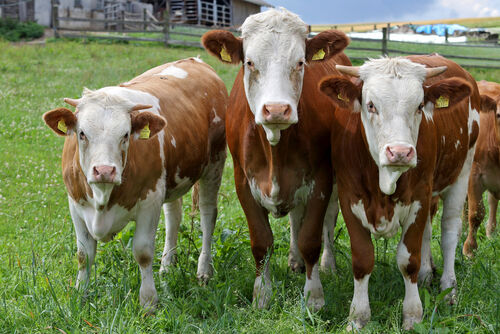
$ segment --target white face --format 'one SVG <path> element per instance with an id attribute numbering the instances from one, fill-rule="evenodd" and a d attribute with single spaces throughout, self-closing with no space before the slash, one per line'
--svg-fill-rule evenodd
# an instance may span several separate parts
<path id="1" fill-rule="evenodd" d="M 93 102 L 87 103 L 84 101 L 78 105 L 77 122 L 75 130 L 78 140 L 80 165 L 88 183 L 94 192 L 94 196 L 97 202 L 106 203 L 108 198 L 114 185 L 119 185 L 122 181 L 121 176 L 127 160 L 127 155 L 131 131 L 131 118 L 129 112 L 130 108 L 120 105 L 108 105 L 104 106 L 98 103 Z"/>
<path id="2" fill-rule="evenodd" d="M 267 138 L 271 145 L 276 145 L 280 138 L 280 131 L 286 129 L 291 125 L 298 122 L 297 106 L 301 95 L 305 62 L 306 35 L 305 24 L 292 13 L 277 13 L 284 16 L 283 20 L 274 18 L 265 19 L 268 25 L 262 26 L 264 20 L 253 22 L 249 17 L 242 28 L 243 44 L 244 88 L 251 111 L 255 116 L 256 123 L 262 125 L 266 132 Z"/>
<path id="3" fill-rule="evenodd" d="M 423 116 L 432 117 L 432 110 L 426 110 L 423 103 L 424 99 L 423 81 L 425 77 L 425 69 L 424 72 L 420 71 L 415 75 L 396 75 L 366 71 L 362 74 L 363 86 L 361 108 L 361 117 L 371 155 L 379 169 L 379 181 L 382 192 L 391 195 L 395 190 L 397 181 L 401 174 L 417 164 L 417 153 L 416 148 L 420 125 Z"/>

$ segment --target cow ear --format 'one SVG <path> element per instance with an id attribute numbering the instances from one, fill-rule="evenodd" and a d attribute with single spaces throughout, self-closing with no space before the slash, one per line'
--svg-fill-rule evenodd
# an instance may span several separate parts
<path id="1" fill-rule="evenodd" d="M 162 117 L 149 112 L 144 112 L 140 113 L 135 113 L 131 115 L 131 131 L 135 139 L 143 139 L 147 140 L 153 137 L 157 134 L 165 127 L 166 123 L 165 119 Z"/>
<path id="2" fill-rule="evenodd" d="M 59 108 L 47 112 L 43 115 L 43 119 L 46 124 L 57 134 L 61 136 L 65 136 L 71 134 L 74 130 L 77 122 L 77 118 L 73 112 L 66 108 Z"/>
<path id="3" fill-rule="evenodd" d="M 439 81 L 428 87 L 424 87 L 424 98 L 425 108 L 428 113 L 435 109 L 447 108 L 459 103 L 465 98 L 470 96 L 472 91 L 471 85 L 466 80 L 459 78 L 448 78 Z"/>
<path id="4" fill-rule="evenodd" d="M 337 54 L 344 50 L 349 43 L 349 38 L 343 32 L 335 30 L 327 30 L 320 33 L 312 38 L 306 40 L 306 62 L 327 60 Z"/>
<path id="5" fill-rule="evenodd" d="M 361 106 L 360 102 L 361 96 L 361 89 L 360 85 L 356 85 L 352 82 L 344 77 L 336 76 L 331 76 L 333 77 L 328 77 L 320 82 L 319 89 L 326 95 L 336 104 L 342 108 L 350 109 L 355 112 L 361 112 Z"/>
<path id="6" fill-rule="evenodd" d="M 207 51 L 221 61 L 226 63 L 235 64 L 239 64 L 243 59 L 243 44 L 242 39 L 234 36 L 231 32 L 223 30 L 213 30 L 208 32 L 203 35 L 201 40 L 202 44 Z"/>
<path id="7" fill-rule="evenodd" d="M 487 113 L 488 112 L 496 112 L 497 106 L 495 100 L 490 97 L 486 95 L 481 95 L 481 112 Z"/>

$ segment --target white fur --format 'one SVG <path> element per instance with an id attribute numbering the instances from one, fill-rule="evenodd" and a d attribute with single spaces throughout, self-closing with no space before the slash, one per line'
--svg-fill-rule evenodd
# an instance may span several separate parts
<path id="1" fill-rule="evenodd" d="M 315 264 L 312 271 L 310 280 L 306 274 L 306 282 L 304 288 L 304 297 L 307 302 L 307 306 L 314 311 L 318 311 L 323 307 L 325 303 L 323 290 L 319 275 L 318 264 Z"/>
<path id="2" fill-rule="evenodd" d="M 469 110 L 468 127 L 469 135 L 471 135 L 472 131 L 472 127 L 474 122 L 476 122 L 479 126 L 480 117 L 478 112 L 476 109 L 472 109 L 471 106 L 470 97 L 469 99 Z"/>
<path id="3" fill-rule="evenodd" d="M 298 248 L 298 237 L 301 226 L 303 221 L 305 208 L 304 205 L 300 205 L 293 208 L 289 214 L 290 220 L 290 248 L 289 252 L 288 263 L 290 267 L 293 271 L 297 271 L 301 270 L 304 266 L 304 261 L 301 256 L 300 252 Z"/>
<path id="4" fill-rule="evenodd" d="M 416 152 L 418 133 L 423 113 L 427 119 L 432 119 L 432 106 L 426 106 L 423 112 L 419 112 L 418 108 L 424 99 L 423 83 L 427 74 L 424 66 L 403 58 L 384 58 L 367 61 L 360 69 L 360 77 L 364 82 L 363 87 L 361 109 L 361 119 L 366 135 L 370 153 L 379 168 L 379 182 L 382 192 L 388 195 L 393 194 L 396 188 L 396 183 L 402 173 L 412 167 L 416 166 L 417 160 L 417 153 L 408 166 L 400 167 L 391 167 L 385 152 L 387 147 L 394 145 L 404 145 L 412 148 Z M 369 112 L 367 106 L 370 101 L 376 106 L 377 113 Z"/>
<path id="5" fill-rule="evenodd" d="M 353 298 L 351 303 L 349 319 L 352 323 L 348 325 L 347 330 L 350 331 L 355 329 L 359 329 L 363 328 L 370 319 L 371 313 L 369 302 L 368 287 L 369 289 L 369 279 L 371 274 L 367 274 L 362 278 L 358 280 L 354 278 L 354 293 Z"/>
<path id="6" fill-rule="evenodd" d="M 212 121 L 213 123 L 217 123 L 221 121 L 221 119 L 217 114 L 215 108 L 212 108 L 213 114 L 214 112 L 214 117 Z"/>
<path id="7" fill-rule="evenodd" d="M 321 269 L 324 271 L 330 271 L 334 272 L 336 270 L 335 251 L 334 245 L 335 231 L 335 227 L 339 211 L 338 200 L 338 191 L 336 183 L 333 188 L 328 207 L 325 216 L 323 226 L 323 253 L 321 259 Z"/>
<path id="8" fill-rule="evenodd" d="M 278 214 L 277 207 L 283 202 L 279 197 L 279 192 L 280 188 L 275 177 L 273 177 L 272 183 L 271 190 L 269 195 L 264 194 L 258 185 L 255 179 L 250 179 L 250 189 L 253 197 L 259 204 L 265 208 L 275 216 L 279 215 Z"/>
<path id="9" fill-rule="evenodd" d="M 272 296 L 272 287 L 270 277 L 269 268 L 268 270 L 269 265 L 267 262 L 264 266 L 264 269 L 260 276 L 257 276 L 254 283 L 253 296 L 253 302 L 256 307 L 260 309 L 266 308 L 268 306 Z"/>
<path id="10" fill-rule="evenodd" d="M 304 72 L 303 67 L 297 70 L 297 62 L 305 60 L 305 41 L 307 37 L 307 26 L 298 16 L 284 9 L 272 9 L 267 11 L 249 16 L 241 27 L 243 42 L 244 63 L 245 68 L 243 81 L 246 95 L 250 108 L 254 115 L 257 124 L 263 124 L 264 120 L 262 110 L 265 104 L 276 103 L 291 105 L 291 114 L 289 124 L 271 125 L 263 125 L 269 142 L 273 145 L 278 144 L 280 137 L 280 131 L 294 123 L 298 122 L 297 106 L 302 89 L 303 76 Z M 253 62 L 254 70 L 245 64 L 249 61 Z"/>
<path id="11" fill-rule="evenodd" d="M 171 140 L 171 144 L 175 147 L 176 147 L 176 141 L 174 137 L 172 136 Z"/>
<path id="12" fill-rule="evenodd" d="M 182 79 L 186 78 L 188 75 L 188 73 L 184 70 L 174 65 L 170 65 L 164 69 L 159 73 L 158 73 L 154 75 L 161 76 L 167 75 L 169 76 L 173 76 L 177 78 Z M 196 58 L 191 58 L 194 60 L 196 60 Z"/>

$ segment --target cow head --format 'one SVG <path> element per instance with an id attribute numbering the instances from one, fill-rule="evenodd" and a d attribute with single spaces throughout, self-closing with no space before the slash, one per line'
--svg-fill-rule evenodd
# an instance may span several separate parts
<path id="1" fill-rule="evenodd" d="M 82 98 L 77 100 L 65 98 L 65 102 L 77 108 L 75 113 L 65 108 L 54 109 L 44 114 L 43 118 L 46 124 L 57 134 L 63 136 L 76 135 L 79 153 L 79 163 L 88 183 L 92 189 L 96 202 L 100 205 L 106 204 L 114 186 L 121 184 L 123 171 L 127 162 L 127 156 L 130 140 L 142 139 L 146 140 L 155 136 L 167 124 L 163 118 L 147 111 L 139 112 L 139 110 L 152 108 L 148 105 L 135 104 L 121 97 L 109 94 L 100 90 L 92 91 L 85 89 Z"/>
<path id="2" fill-rule="evenodd" d="M 493 112 L 495 113 L 495 132 L 497 140 L 497 142 L 500 142 L 500 96 L 496 96 L 496 100 L 491 97 L 487 95 L 481 95 L 481 112 L 486 112 L 484 113 Z"/>
<path id="3" fill-rule="evenodd" d="M 256 124 L 262 125 L 266 133 L 267 138 L 271 145 L 275 145 L 279 142 L 281 131 L 298 122 L 298 115 L 297 108 L 301 93 L 304 73 L 304 67 L 315 62 L 327 60 L 344 49 L 348 43 L 348 39 L 344 33 L 331 30 L 322 32 L 311 39 L 307 39 L 308 31 L 307 25 L 296 15 L 284 9 L 278 10 L 272 9 L 248 17 L 241 27 L 242 35 L 238 38 L 228 31 L 218 30 L 207 32 L 202 39 L 202 43 L 208 51 L 223 62 L 235 64 L 243 63 L 244 73 L 243 81 L 246 97 L 251 110 L 254 115 Z"/>
<path id="4" fill-rule="evenodd" d="M 403 58 L 384 58 L 369 61 L 360 67 L 349 67 L 337 65 L 339 71 L 359 78 L 351 81 L 342 77 L 331 77 L 324 80 L 320 83 L 320 89 L 335 102 L 356 112 L 361 112 L 361 119 L 369 151 L 379 170 L 379 185 L 382 192 L 388 195 L 394 194 L 396 187 L 396 183 L 402 173 L 417 165 L 417 153 L 416 148 L 422 116 L 431 121 L 435 108 L 448 108 L 460 102 L 471 94 L 471 87 L 465 80 L 458 78 L 450 78 L 441 80 L 429 86 L 424 86 L 424 81 L 445 71 L 447 67 L 426 68 L 422 65 Z"/>

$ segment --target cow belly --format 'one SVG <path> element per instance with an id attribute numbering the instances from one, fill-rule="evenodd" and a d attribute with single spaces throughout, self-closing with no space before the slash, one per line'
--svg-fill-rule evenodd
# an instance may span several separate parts
<path id="1" fill-rule="evenodd" d="M 485 188 L 493 194 L 498 198 L 498 195 L 500 195 L 500 168 L 496 167 L 491 167 L 486 170 L 483 171 L 481 175 L 481 181 Z"/>

